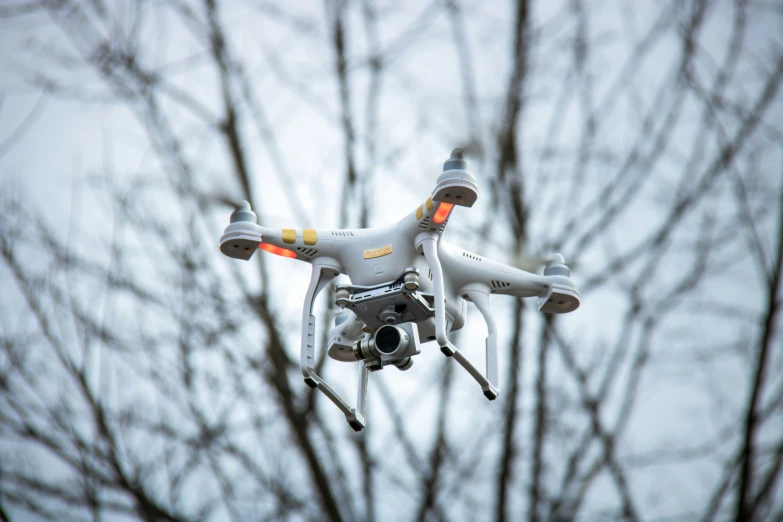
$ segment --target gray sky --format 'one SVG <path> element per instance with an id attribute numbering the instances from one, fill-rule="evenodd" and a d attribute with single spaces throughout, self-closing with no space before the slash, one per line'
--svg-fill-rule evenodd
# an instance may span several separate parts
<path id="1" fill-rule="evenodd" d="M 502 2 L 467 2 L 463 11 L 474 73 L 479 128 L 470 128 L 463 104 L 464 86 L 447 16 L 426 17 L 427 5 L 386 3 L 377 38 L 389 57 L 379 110 L 378 159 L 369 158 L 366 146 L 367 36 L 356 13 L 349 19 L 351 84 L 357 125 L 357 162 L 361 172 L 373 171 L 370 223 L 377 226 L 404 216 L 426 196 L 451 148 L 477 137 L 485 144 L 485 157 L 471 156 L 482 195 L 489 193 L 488 175 L 497 154 L 494 136 L 509 68 L 509 8 Z M 121 184 L 142 178 L 167 180 L 167 169 L 148 142 L 143 120 L 125 106 L 110 101 L 102 84 L 90 72 L 72 71 L 31 58 L 41 47 L 72 55 L 74 49 L 55 24 L 38 17 L 0 32 L 0 145 L 30 119 L 21 136 L 0 155 L 0 190 L 20 196 L 61 234 L 77 234 L 77 249 L 97 242 L 96 257 L 105 254 L 117 209 L 100 192 L 79 190 L 89 175 L 109 174 Z M 321 3 L 293 1 L 285 6 L 295 24 L 257 16 L 253 8 L 231 4 L 222 19 L 232 29 L 230 45 L 242 56 L 279 144 L 279 163 L 247 118 L 253 190 L 265 226 L 337 228 L 344 159 L 337 92 Z M 720 362 L 700 364 L 697 344 L 715 345 L 751 330 L 745 318 L 701 314 L 699 303 L 719 301 L 755 312 L 761 306 L 759 282 L 751 277 L 750 261 L 742 260 L 725 269 L 718 285 L 699 288 L 653 343 L 654 370 L 647 373 L 621 453 L 630 463 L 690 438 L 701 445 L 728 420 L 714 405 L 722 401 L 732 413 L 742 406 L 745 390 L 730 383 L 746 374 L 735 353 Z M 523 173 L 538 210 L 531 217 L 529 254 L 546 251 L 554 233 L 572 216 L 569 200 L 585 125 L 570 51 L 573 28 L 558 2 L 539 2 L 534 9 L 538 40 L 531 60 L 521 143 Z M 582 209 L 619 170 L 625 153 L 637 142 L 641 120 L 670 104 L 673 94 L 657 88 L 674 82 L 680 33 L 673 30 L 654 47 L 617 100 L 611 94 L 632 46 L 664 9 L 653 3 L 590 2 L 589 7 L 590 71 L 595 107 L 610 107 L 599 121 L 577 206 Z M 563 246 L 568 259 L 578 258 L 573 277 L 579 284 L 615 253 L 629 249 L 658 226 L 658 221 L 678 195 L 692 188 L 718 146 L 718 137 L 707 142 L 703 160 L 694 162 L 692 174 L 683 172 L 699 131 L 703 107 L 691 97 L 684 103 L 668 144 L 637 201 L 587 250 L 574 252 L 568 238 Z M 171 87 L 181 89 L 210 111 L 220 109 L 218 86 L 202 53 L 182 24 L 161 15 L 144 26 L 144 63 L 167 68 Z M 578 311 L 562 319 L 561 328 L 575 344 L 581 364 L 600 364 L 618 337 L 630 279 L 642 268 L 634 264 L 609 284 L 586 295 Z M 641 469 L 632 483 L 646 512 L 661 516 L 698 510 L 705 501 L 718 468 L 715 460 L 698 459 L 684 465 Z M 741 65 L 726 90 L 726 98 L 740 105 L 758 96 L 758 74 L 770 68 L 771 56 L 780 52 L 781 15 L 759 1 L 750 16 Z M 423 441 L 432 439 L 438 395 L 415 399 L 437 376 L 441 354 L 428 344 L 410 373 L 384 372 L 383 380 L 411 410 L 405 416 Z M 229 199 L 239 199 L 220 144 L 184 109 L 170 106 L 176 131 L 187 137 L 185 152 L 201 168 L 196 182 Z M 462 247 L 513 262 L 508 229 L 501 226 L 486 238 L 479 224 L 501 213 L 486 196 L 473 209 L 456 211 L 445 238 Z M 272 291 L 294 348 L 309 268 L 267 255 Z M 711 11 L 699 40 L 700 58 L 693 68 L 694 79 L 710 85 L 726 55 L 732 7 L 721 3 Z M 457 372 L 454 400 L 459 403 L 448 420 L 461 433 L 497 420 L 498 405 L 488 405 L 468 376 Z M 679 277 L 677 250 L 697 240 L 707 215 L 737 212 L 718 189 L 711 208 L 689 217 L 656 277 L 662 287 Z M 783 158 L 768 145 L 783 120 L 783 106 L 778 99 L 766 115 L 763 137 L 757 137 L 759 185 L 777 186 Z M 88 91 L 90 100 L 78 101 L 42 94 L 27 81 L 38 71 Z M 471 358 L 480 362 L 486 329 L 473 309 L 460 340 Z M 392 459 L 404 449 L 393 444 L 392 417 L 379 411 L 374 417 L 373 447 L 392 446 Z M 525 355 L 521 409 L 530 416 L 536 371 L 533 352 Z M 596 512 L 615 501 L 611 480 L 598 480 L 588 503 Z M 493 297 L 503 346 L 514 324 L 510 302 Z M 3 328 L 21 322 L 26 312 L 14 310 L 17 296 L 3 292 Z M 352 396 L 354 370 L 330 365 L 326 376 L 340 379 Z M 398 488 L 380 500 L 379 512 L 390 514 L 401 500 Z M 563 380 L 564 396 L 574 388 L 561 363 L 552 362 L 552 375 Z M 737 131 L 739 120 L 723 115 L 720 128 L 729 137 Z M 215 218 L 213 236 L 203 240 L 216 246 L 223 224 Z M 344 419 L 335 411 L 324 415 L 337 431 Z M 615 397 L 603 411 L 612 418 L 623 397 Z M 775 233 L 773 213 L 762 231 L 768 241 Z M 540 332 L 529 327 L 525 341 L 534 347 Z M 249 279 L 257 283 L 254 265 L 238 268 Z M 568 439 L 568 420 L 551 429 Z M 554 447 L 552 469 L 563 468 Z M 562 109 L 564 116 L 555 130 L 552 120 Z M 629 336 L 628 346 L 638 342 L 638 329 Z M 688 346 L 680 366 L 678 345 Z M 643 156 L 653 145 L 640 146 Z"/>

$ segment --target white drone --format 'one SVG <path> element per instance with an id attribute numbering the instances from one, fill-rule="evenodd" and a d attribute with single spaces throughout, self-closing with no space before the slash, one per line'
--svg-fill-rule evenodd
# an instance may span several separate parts
<path id="1" fill-rule="evenodd" d="M 431 197 L 400 221 L 390 226 L 370 229 L 322 230 L 271 229 L 260 226 L 248 202 L 243 202 L 233 213 L 220 241 L 220 251 L 231 258 L 249 260 L 257 249 L 312 264 L 311 280 L 305 297 L 302 321 L 300 367 L 306 384 L 323 392 L 344 414 L 351 427 L 357 432 L 366 426 L 366 404 L 369 373 L 391 365 L 403 370 L 409 369 L 423 342 L 436 341 L 443 353 L 463 366 L 480 385 L 486 398 L 493 401 L 498 395 L 497 330 L 489 305 L 489 294 L 501 294 L 519 297 L 539 297 L 538 309 L 546 313 L 569 313 L 580 305 L 580 297 L 562 256 L 556 254 L 540 276 L 480 256 L 446 243 L 441 237 L 454 206 L 472 207 L 478 197 L 477 186 L 460 149 L 455 149 L 445 164 Z M 315 298 L 338 274 L 347 274 L 352 284 L 337 285 L 336 303 L 342 310 L 329 334 L 328 355 L 337 361 L 361 363 L 356 407 L 352 407 L 314 371 L 315 317 L 312 312 Z M 484 317 L 488 332 L 486 340 L 486 375 L 482 374 L 449 340 L 448 333 L 464 327 L 468 300 L 473 302 Z"/>

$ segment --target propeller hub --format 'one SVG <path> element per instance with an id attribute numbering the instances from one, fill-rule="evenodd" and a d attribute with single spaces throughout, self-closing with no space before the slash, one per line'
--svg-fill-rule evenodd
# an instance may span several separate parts
<path id="1" fill-rule="evenodd" d="M 443 170 L 444 172 L 450 170 L 461 170 L 468 171 L 468 162 L 464 158 L 464 153 L 462 149 L 457 148 L 452 151 L 449 159 L 445 163 L 444 161 Z"/>
<path id="2" fill-rule="evenodd" d="M 251 222 L 257 225 L 257 216 L 252 210 L 250 203 L 248 201 L 242 200 L 237 206 L 235 211 L 231 214 L 230 219 L 230 223 L 241 222 Z"/>
<path id="3" fill-rule="evenodd" d="M 565 263 L 564 257 L 557 252 L 544 270 L 544 275 L 547 276 L 561 275 L 563 276 L 570 277 L 570 269 Z"/>

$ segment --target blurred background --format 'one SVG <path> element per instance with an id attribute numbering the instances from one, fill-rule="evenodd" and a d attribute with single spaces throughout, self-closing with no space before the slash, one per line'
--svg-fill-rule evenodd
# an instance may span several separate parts
<path id="1" fill-rule="evenodd" d="M 0 7 L 0 520 L 348 520 L 528 520 L 783 520 L 783 57 L 783 4 L 773 0 L 561 0 L 128 1 L 7 0 Z M 402 218 L 428 196 L 452 148 L 464 148 L 481 194 L 473 208 L 456 208 L 444 240 L 538 274 L 553 251 L 564 254 L 582 295 L 582 306 L 568 316 L 544 316 L 529 302 L 495 295 L 491 300 L 500 334 L 501 398 L 489 403 L 469 376 L 428 342 L 408 373 L 389 368 L 370 378 L 368 429 L 356 435 L 333 405 L 303 383 L 298 367 L 301 310 L 309 266 L 259 251 L 248 264 L 222 257 L 217 243 L 237 200 L 248 199 L 266 227 L 327 228 L 380 226 Z M 486 326 L 473 306 L 455 342 L 482 369 Z M 352 398 L 359 365 L 331 362 L 320 349 L 318 364 L 326 379 Z M 318 299 L 318 349 L 334 320 L 333 294 Z"/>

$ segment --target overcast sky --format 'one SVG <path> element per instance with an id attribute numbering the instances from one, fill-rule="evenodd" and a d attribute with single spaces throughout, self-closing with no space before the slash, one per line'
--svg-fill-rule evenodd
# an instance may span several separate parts
<path id="1" fill-rule="evenodd" d="M 150 145 L 141 114 L 114 100 L 92 72 L 63 66 L 76 49 L 56 24 L 43 15 L 4 25 L 0 31 L 0 191 L 20 197 L 62 235 L 77 232 L 82 250 L 94 239 L 100 252 L 106 250 L 115 210 L 99 191 L 80 191 L 88 176 L 107 174 L 125 184 L 137 179 L 165 180 L 168 168 Z M 474 72 L 479 126 L 472 128 L 464 108 L 464 87 L 447 16 L 426 17 L 429 4 L 386 2 L 377 37 L 389 57 L 379 113 L 379 156 L 370 159 L 365 146 L 357 147 L 357 162 L 362 172 L 375 171 L 370 192 L 370 223 L 378 226 L 406 215 L 428 195 L 450 150 L 478 137 L 488 150 L 470 156 L 482 196 L 489 193 L 489 178 L 481 172 L 493 168 L 500 107 L 509 71 L 511 9 L 503 2 L 466 2 L 464 18 Z M 255 16 L 257 8 L 233 4 L 222 12 L 234 48 L 244 60 L 276 134 L 280 155 L 277 159 L 258 137 L 245 143 L 251 163 L 256 211 L 267 227 L 337 228 L 344 163 L 337 86 L 322 4 L 318 2 L 286 2 L 289 20 Z M 546 252 L 553 235 L 572 215 L 565 203 L 572 188 L 571 173 L 577 170 L 584 115 L 575 96 L 565 96 L 572 68 L 571 27 L 557 2 L 537 2 L 534 11 L 539 40 L 530 64 L 531 79 L 525 98 L 522 165 L 531 194 L 543 194 L 531 219 L 528 254 Z M 601 121 L 584 184 L 574 189 L 592 196 L 618 168 L 624 153 L 633 147 L 643 116 L 671 103 L 671 94 L 655 95 L 676 76 L 679 29 L 672 29 L 647 57 L 620 100 L 611 99 L 610 93 L 633 44 L 658 18 L 661 7 L 652 2 L 601 2 L 589 3 L 593 102 L 612 107 Z M 646 384 L 625 448 L 630 456 L 702 435 L 718 428 L 710 387 L 740 372 L 732 359 L 695 378 L 675 365 L 662 365 Z M 624 250 L 655 229 L 662 213 L 706 168 L 707 160 L 693 164 L 693 174 L 681 175 L 696 138 L 703 107 L 692 99 L 684 104 L 670 143 L 638 202 L 590 250 L 574 252 L 566 240 L 564 253 L 578 260 L 573 273 L 578 284 L 615 252 Z M 220 110 L 221 100 L 210 64 L 181 23 L 162 15 L 143 25 L 145 63 L 168 70 L 171 85 L 187 92 L 208 110 Z M 562 329 L 584 347 L 583 360 L 599 363 L 607 346 L 615 341 L 633 267 L 583 300 L 581 309 L 563 319 Z M 659 515 L 697 509 L 712 490 L 702 484 L 717 472 L 715 463 L 688 466 L 648 474 L 636 481 L 642 504 Z M 771 57 L 780 52 L 783 16 L 761 1 L 750 17 L 743 62 L 726 95 L 740 105 L 758 96 L 760 73 L 771 68 Z M 240 192 L 222 148 L 194 117 L 175 117 L 176 131 L 187 138 L 184 148 L 200 169 L 196 182 L 215 194 L 236 201 Z M 444 238 L 460 246 L 513 263 L 509 229 L 501 225 L 487 237 L 479 225 L 503 211 L 481 196 L 475 208 L 456 211 Z M 268 256 L 273 290 L 291 346 L 298 347 L 299 317 L 309 272 L 308 266 Z M 698 43 L 702 54 L 692 73 L 709 85 L 726 55 L 732 11 L 730 3 L 720 3 L 711 11 Z M 654 344 L 666 356 L 669 338 L 684 343 L 734 336 L 746 325 L 700 317 L 690 302 L 688 311 L 672 319 L 670 330 Z M 720 285 L 699 289 L 694 299 L 738 303 L 755 312 L 761 305 L 760 281 L 748 276 L 750 261 L 727 268 Z M 349 60 L 359 141 L 364 145 L 368 39 L 357 13 L 352 14 Z M 415 403 L 415 393 L 436 377 L 437 349 L 429 344 L 410 373 L 383 376 L 390 386 Z M 463 428 L 492 421 L 494 415 L 467 376 L 460 374 L 455 395 L 471 409 L 449 420 Z M 759 138 L 761 184 L 776 185 L 783 158 Z M 83 101 L 44 93 L 30 80 L 49 73 L 77 90 Z M 423 440 L 431 438 L 436 398 L 432 395 L 411 407 L 411 423 L 421 421 Z M 461 339 L 478 361 L 486 329 L 474 309 Z M 509 339 L 513 322 L 510 303 L 494 296 L 502 340 Z M 15 309 L 14 298 L 3 292 L 3 324 L 16 324 L 26 312 Z M 779 99 L 765 116 L 765 125 L 780 133 L 783 107 Z M 714 391 L 739 407 L 745 391 L 727 383 Z M 390 439 L 392 417 L 378 414 L 377 445 Z M 663 284 L 678 277 L 676 251 L 662 272 L 653 274 Z M 214 218 L 212 236 L 203 239 L 215 248 L 230 210 Z M 700 213 L 677 239 L 683 246 L 698 237 Z M 591 501 L 599 507 L 613 486 L 601 480 Z M 330 377 L 345 378 L 352 395 L 353 369 L 329 368 Z M 524 365 L 526 392 L 533 390 L 535 365 Z M 773 213 L 761 230 L 767 241 L 775 235 Z M 724 134 L 734 135 L 738 122 L 727 117 L 722 120 Z M 715 209 L 736 212 L 716 194 Z M 39 57 L 44 51 L 63 55 L 50 63 Z M 251 281 L 256 277 L 253 266 L 240 267 Z M 561 109 L 565 115 L 556 130 L 551 122 Z M 531 412 L 531 394 L 525 392 L 522 407 Z M 665 501 L 677 489 L 681 495 L 673 506 Z M 715 151 L 717 139 L 706 146 L 705 158 Z M 385 509 L 392 513 L 395 497 L 389 497 Z M 335 410 L 329 421 L 344 422 Z M 620 399 L 606 406 L 613 413 Z"/>

